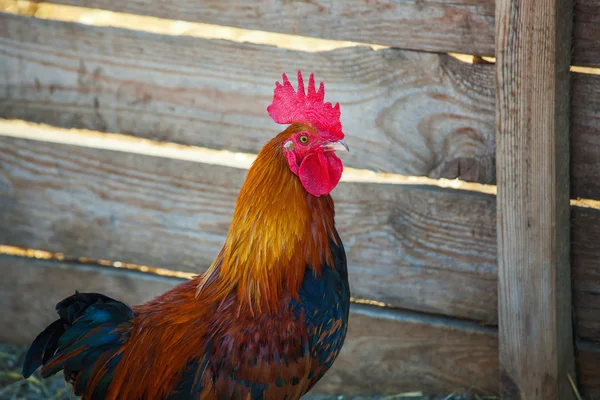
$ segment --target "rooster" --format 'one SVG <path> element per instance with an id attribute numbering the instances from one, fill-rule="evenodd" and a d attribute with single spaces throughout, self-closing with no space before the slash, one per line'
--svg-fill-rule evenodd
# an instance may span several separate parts
<path id="1" fill-rule="evenodd" d="M 300 71 L 298 71 L 298 90 L 294 89 L 284 73 L 282 84 L 277 82 L 268 112 L 275 123 L 290 125 L 264 146 L 251 167 L 238 197 L 228 236 L 218 256 L 206 272 L 141 305 L 132 307 L 98 293 L 76 293 L 58 303 L 56 309 L 60 318 L 38 335 L 27 352 L 23 367 L 23 377 L 29 377 L 40 365 L 42 377 L 48 377 L 62 370 L 74 393 L 85 400 L 224 399 L 298 399 L 312 388 L 332 365 L 342 347 L 347 331 L 350 298 L 345 251 L 334 222 L 334 205 L 330 194 L 341 178 L 343 166 L 335 152 L 349 150 L 344 143 L 339 106 L 324 102 L 323 82 L 317 90 L 311 73 L 306 93 Z"/>

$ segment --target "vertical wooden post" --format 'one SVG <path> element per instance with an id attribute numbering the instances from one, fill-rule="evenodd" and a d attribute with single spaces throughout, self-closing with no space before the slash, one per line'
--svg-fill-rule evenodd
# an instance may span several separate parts
<path id="1" fill-rule="evenodd" d="M 572 399 L 573 394 L 568 381 L 568 373 L 575 379 L 571 311 L 569 190 L 569 73 L 573 0 L 496 0 L 497 120 L 498 250 L 499 284 L 499 322 L 501 389 L 504 398 L 533 400 Z"/>

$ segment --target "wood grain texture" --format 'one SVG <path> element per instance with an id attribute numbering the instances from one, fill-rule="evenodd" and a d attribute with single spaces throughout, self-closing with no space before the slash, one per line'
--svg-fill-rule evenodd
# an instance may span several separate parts
<path id="1" fill-rule="evenodd" d="M 586 342 L 578 341 L 576 355 L 579 390 L 582 391 L 582 395 L 589 400 L 596 400 L 600 399 L 600 370 L 597 365 L 600 365 L 600 348 L 597 343 Z"/>
<path id="2" fill-rule="evenodd" d="M 600 210 L 593 210 L 574 207 L 571 213 L 571 232 L 572 256 L 571 260 L 572 270 L 572 288 L 574 309 L 576 320 L 576 332 L 577 336 L 588 340 L 592 340 L 600 343 L 600 269 L 597 262 L 600 258 Z"/>
<path id="3" fill-rule="evenodd" d="M 263 46 L 189 37 L 177 37 L 109 28 L 101 28 L 0 14 L 0 118 L 15 118 L 61 126 L 129 134 L 156 140 L 253 153 L 283 128 L 271 120 L 265 109 L 271 102 L 275 83 L 284 71 L 293 76 L 297 69 L 315 73 L 317 79 L 326 83 L 326 99 L 341 103 L 343 125 L 351 151 L 346 159 L 346 166 L 413 175 L 454 178 L 487 183 L 494 183 L 494 88 L 493 66 L 464 64 L 449 56 L 387 49 L 376 52 L 367 47 L 344 48 L 329 52 L 308 53 Z"/>
<path id="4" fill-rule="evenodd" d="M 575 0 L 573 14 L 573 29 L 572 33 L 573 37 L 573 52 L 571 64 L 576 65 L 595 67 L 600 67 L 600 2 L 596 0 Z"/>
<path id="5" fill-rule="evenodd" d="M 395 393 L 417 390 L 424 390 L 434 393 L 464 392 L 474 386 L 481 392 L 497 392 L 497 367 L 496 336 L 493 332 L 463 323 L 447 323 L 442 319 L 408 313 L 390 312 L 385 309 L 352 304 L 349 331 L 343 350 L 330 371 L 313 391 L 324 393 Z M 97 291 L 133 304 L 139 304 L 174 286 L 177 280 L 130 272 L 113 268 L 86 267 L 65 263 L 16 257 L 0 256 L 0 270 L 4 274 L 0 286 L 0 304 L 3 326 L 12 328 L 0 330 L 0 341 L 27 345 L 47 324 L 56 319 L 54 304 L 75 291 Z"/>
<path id="6" fill-rule="evenodd" d="M 352 151 L 345 161 L 348 166 L 413 175 L 454 178 L 485 183 L 495 183 L 495 97 L 493 65 L 461 63 L 451 57 L 394 50 L 372 51 L 367 48 L 353 48 L 324 53 L 305 53 L 268 47 L 189 38 L 177 38 L 18 17 L 0 14 L 0 63 L 7 68 L 0 78 L 0 117 L 16 118 L 62 126 L 125 133 L 157 140 L 255 153 L 266 140 L 280 129 L 267 115 L 264 107 L 269 103 L 274 81 L 282 70 L 291 71 L 297 66 L 315 71 L 327 84 L 327 97 L 342 102 L 342 117 Z M 572 163 L 572 197 L 600 198 L 600 75 L 573 74 Z M 224 71 L 220 64 L 229 61 L 228 54 L 237 59 Z M 256 78 L 248 78 L 249 70 Z"/>
<path id="7" fill-rule="evenodd" d="M 69 256 L 128 262 L 191 272 L 202 272 L 208 267 L 221 248 L 228 230 L 238 192 L 247 171 L 232 168 L 110 151 L 0 137 L 0 226 L 0 243 L 64 253 Z M 352 290 L 355 297 L 377 300 L 399 307 L 484 321 L 495 320 L 496 287 L 494 198 L 490 195 L 407 185 L 340 183 L 333 194 L 336 205 L 336 222 L 348 254 Z"/>
<path id="8" fill-rule="evenodd" d="M 4 228 L 0 233 L 0 243 L 65 253 L 70 256 L 122 261 L 193 272 L 203 272 L 222 246 L 230 221 L 236 196 L 246 171 L 167 159 L 39 142 L 0 138 L 0 222 Z M 337 222 L 347 249 L 350 262 L 352 291 L 356 297 L 382 301 L 394 306 L 478 320 L 488 324 L 497 324 L 496 214 L 494 197 L 489 196 L 414 186 L 341 183 L 335 191 Z M 572 251 L 574 302 L 576 308 L 578 333 L 581 338 L 600 341 L 600 274 L 596 265 L 600 254 L 600 211 L 574 206 L 572 214 Z"/>
<path id="9" fill-rule="evenodd" d="M 397 2 L 389 0 L 352 0 L 341 3 L 331 0 L 305 1 L 255 1 L 250 4 L 241 0 L 213 1 L 193 5 L 183 0 L 171 0 L 161 8 L 147 0 L 128 1 L 94 0 L 51 0 L 52 3 L 103 9 L 127 13 L 171 19 L 214 24 L 315 37 L 386 45 L 399 48 L 441 52 L 455 52 L 479 55 L 494 55 L 494 0 L 479 1 L 465 0 L 449 2 L 436 0 L 419 2 Z M 573 65 L 600 66 L 600 3 L 596 0 L 576 0 L 574 11 L 573 46 Z"/>
<path id="10" fill-rule="evenodd" d="M 58 0 L 53 3 L 104 9 L 133 14 L 146 15 L 169 19 L 199 22 L 321 38 L 387 45 L 400 48 L 442 52 L 454 52 L 489 55 L 493 54 L 494 44 L 494 1 L 456 0 L 451 2 L 436 0 L 427 0 L 420 2 L 402 2 L 386 0 L 349 0 L 342 2 L 330 0 L 304 1 L 273 1 L 265 0 L 246 2 L 242 0 L 206 1 L 194 4 L 179 0 L 163 2 L 160 7 L 146 1 L 121 2 L 106 0 Z"/>
<path id="11" fill-rule="evenodd" d="M 497 336 L 492 328 L 482 328 L 467 322 L 374 307 L 352 304 L 348 336 L 342 351 L 331 370 L 312 392 L 317 393 L 382 393 L 394 394 L 412 391 L 424 391 L 431 393 L 463 392 L 470 389 L 476 393 L 498 393 L 498 349 Z M 0 269 L 4 278 L 0 281 L 0 320 L 7 329 L 0 330 L 0 341 L 18 344 L 28 344 L 40 330 L 56 318 L 54 306 L 61 299 L 73 293 L 75 289 L 82 291 L 98 291 L 131 304 L 139 304 L 171 288 L 180 280 L 110 268 L 0 255 Z M 600 399 L 600 382 L 597 366 L 600 362 L 600 348 L 588 342 L 580 342 L 578 352 L 579 388 L 587 400 Z"/>
<path id="12" fill-rule="evenodd" d="M 0 308 L 2 312 L 0 319 L 4 328 L 0 330 L 0 343 L 30 344 L 41 330 L 58 318 L 54 306 L 61 300 L 75 293 L 74 291 L 102 293 L 131 305 L 140 304 L 157 296 L 181 282 L 181 280 L 109 267 L 98 267 L 19 257 L 0 255 L 0 268 L 3 278 L 0 284 Z"/>
<path id="13" fill-rule="evenodd" d="M 567 376 L 575 377 L 572 337 L 569 200 L 569 105 L 572 10 L 572 0 L 542 0 L 536 3 L 520 0 L 496 0 L 496 9 L 497 148 L 498 278 L 500 365 L 501 394 L 509 398 L 522 399 L 575 399 Z"/>
<path id="14" fill-rule="evenodd" d="M 582 74 L 571 74 L 572 78 L 571 101 L 571 134 L 570 138 L 571 164 L 570 172 L 571 198 L 579 197 L 593 199 L 600 199 L 600 75 Z"/>

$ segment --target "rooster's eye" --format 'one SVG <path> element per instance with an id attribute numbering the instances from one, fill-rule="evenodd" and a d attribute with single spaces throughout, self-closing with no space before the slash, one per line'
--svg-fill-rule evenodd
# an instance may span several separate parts
<path id="1" fill-rule="evenodd" d="M 300 143 L 305 144 L 307 144 L 309 140 L 308 136 L 304 135 L 300 136 L 299 139 Z"/>

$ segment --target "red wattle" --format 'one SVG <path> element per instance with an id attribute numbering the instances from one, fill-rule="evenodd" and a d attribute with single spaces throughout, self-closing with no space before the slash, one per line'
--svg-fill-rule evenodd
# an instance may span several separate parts
<path id="1" fill-rule="evenodd" d="M 342 175 L 343 167 L 341 160 L 334 153 L 325 154 L 321 152 L 317 152 L 306 156 L 302 161 L 298 170 L 298 175 L 304 188 L 311 194 L 317 197 L 329 194 L 338 183 Z"/>

